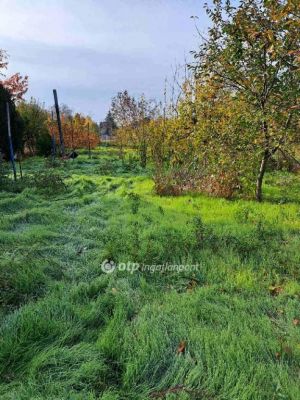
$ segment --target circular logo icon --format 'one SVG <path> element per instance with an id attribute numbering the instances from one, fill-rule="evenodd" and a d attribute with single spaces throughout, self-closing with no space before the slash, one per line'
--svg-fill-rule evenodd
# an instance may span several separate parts
<path id="1" fill-rule="evenodd" d="M 101 265 L 101 270 L 105 273 L 111 273 L 115 270 L 116 266 L 114 262 L 113 261 L 105 260 L 104 260 Z"/>

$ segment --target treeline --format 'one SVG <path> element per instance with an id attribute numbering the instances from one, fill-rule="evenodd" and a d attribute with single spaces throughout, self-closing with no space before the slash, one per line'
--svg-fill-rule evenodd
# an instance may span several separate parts
<path id="1" fill-rule="evenodd" d="M 81 148 L 92 149 L 100 144 L 99 128 L 96 122 L 92 120 L 91 116 L 86 116 L 82 114 L 78 113 L 73 114 L 67 107 L 63 106 L 61 109 L 61 122 L 64 139 L 64 143 L 67 149 L 71 149 L 73 150 Z M 57 127 L 57 122 L 54 117 L 54 112 L 52 111 L 48 118 L 48 128 L 52 136 L 54 136 L 56 143 L 59 143 L 59 133 Z"/>
<path id="2" fill-rule="evenodd" d="M 113 100 L 110 114 L 117 126 L 115 136 L 122 156 L 125 145 L 134 147 L 139 154 L 141 165 L 145 167 L 148 157 L 155 164 L 155 190 L 161 194 L 178 194 L 184 191 L 201 191 L 228 198 L 240 194 L 262 200 L 262 186 L 265 173 L 276 158 L 292 162 L 296 167 L 300 165 L 296 158 L 296 149 L 300 142 L 300 10 L 298 1 L 288 0 L 245 0 L 238 5 L 228 0 L 214 0 L 212 8 L 206 7 L 206 11 L 211 20 L 211 26 L 206 36 L 201 38 L 199 50 L 193 52 L 194 62 L 186 66 L 183 79 L 175 78 L 171 93 L 161 105 L 142 97 L 134 99 L 125 91 L 118 94 Z"/>

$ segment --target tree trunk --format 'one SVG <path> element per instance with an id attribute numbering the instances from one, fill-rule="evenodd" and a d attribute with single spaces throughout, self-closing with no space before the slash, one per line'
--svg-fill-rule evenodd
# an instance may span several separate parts
<path id="1" fill-rule="evenodd" d="M 146 168 L 147 162 L 147 147 L 146 143 L 143 142 L 140 147 L 140 163 L 142 168 Z"/>
<path id="2" fill-rule="evenodd" d="M 271 154 L 270 153 L 269 149 L 270 139 L 269 135 L 268 124 L 265 118 L 264 118 L 262 122 L 262 135 L 263 133 L 265 143 L 263 157 L 261 161 L 259 172 L 257 179 L 256 186 L 256 201 L 261 202 L 263 198 L 262 193 L 262 186 L 264 177 L 266 170 L 267 164 Z M 265 105 L 263 102 L 262 107 L 262 111 L 264 115 L 265 113 Z"/>
<path id="3" fill-rule="evenodd" d="M 262 187 L 264 176 L 269 158 L 269 151 L 265 149 L 264 154 L 261 163 L 257 180 L 256 185 L 256 200 L 259 202 L 261 202 L 263 198 L 262 195 Z"/>

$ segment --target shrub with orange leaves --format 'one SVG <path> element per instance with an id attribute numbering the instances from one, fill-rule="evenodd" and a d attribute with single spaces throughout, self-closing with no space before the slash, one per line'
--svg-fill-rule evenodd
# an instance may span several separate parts
<path id="1" fill-rule="evenodd" d="M 77 149 L 81 148 L 92 149 L 97 147 L 100 143 L 100 137 L 98 133 L 98 129 L 97 125 L 90 117 L 81 115 L 77 113 L 74 117 L 62 115 L 61 117 L 61 121 L 65 147 L 71 149 Z M 59 144 L 59 135 L 56 121 L 48 117 L 48 126 L 52 136 L 54 135 L 56 143 Z"/>

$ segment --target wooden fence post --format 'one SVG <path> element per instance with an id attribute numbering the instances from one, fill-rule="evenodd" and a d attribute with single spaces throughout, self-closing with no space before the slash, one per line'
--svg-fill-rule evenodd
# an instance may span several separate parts
<path id="1" fill-rule="evenodd" d="M 54 130 L 52 127 L 51 142 L 51 147 L 52 161 L 54 161 L 56 154 L 56 146 Z M 53 113 L 53 109 L 51 112 L 51 118 L 53 124 L 54 118 Z"/>
<path id="2" fill-rule="evenodd" d="M 53 90 L 55 105 L 57 120 L 58 127 L 60 140 L 60 144 L 61 156 L 64 157 L 65 153 L 64 141 L 62 129 L 61 123 L 59 106 L 58 101 L 57 93 L 56 89 L 53 89 Z"/>

